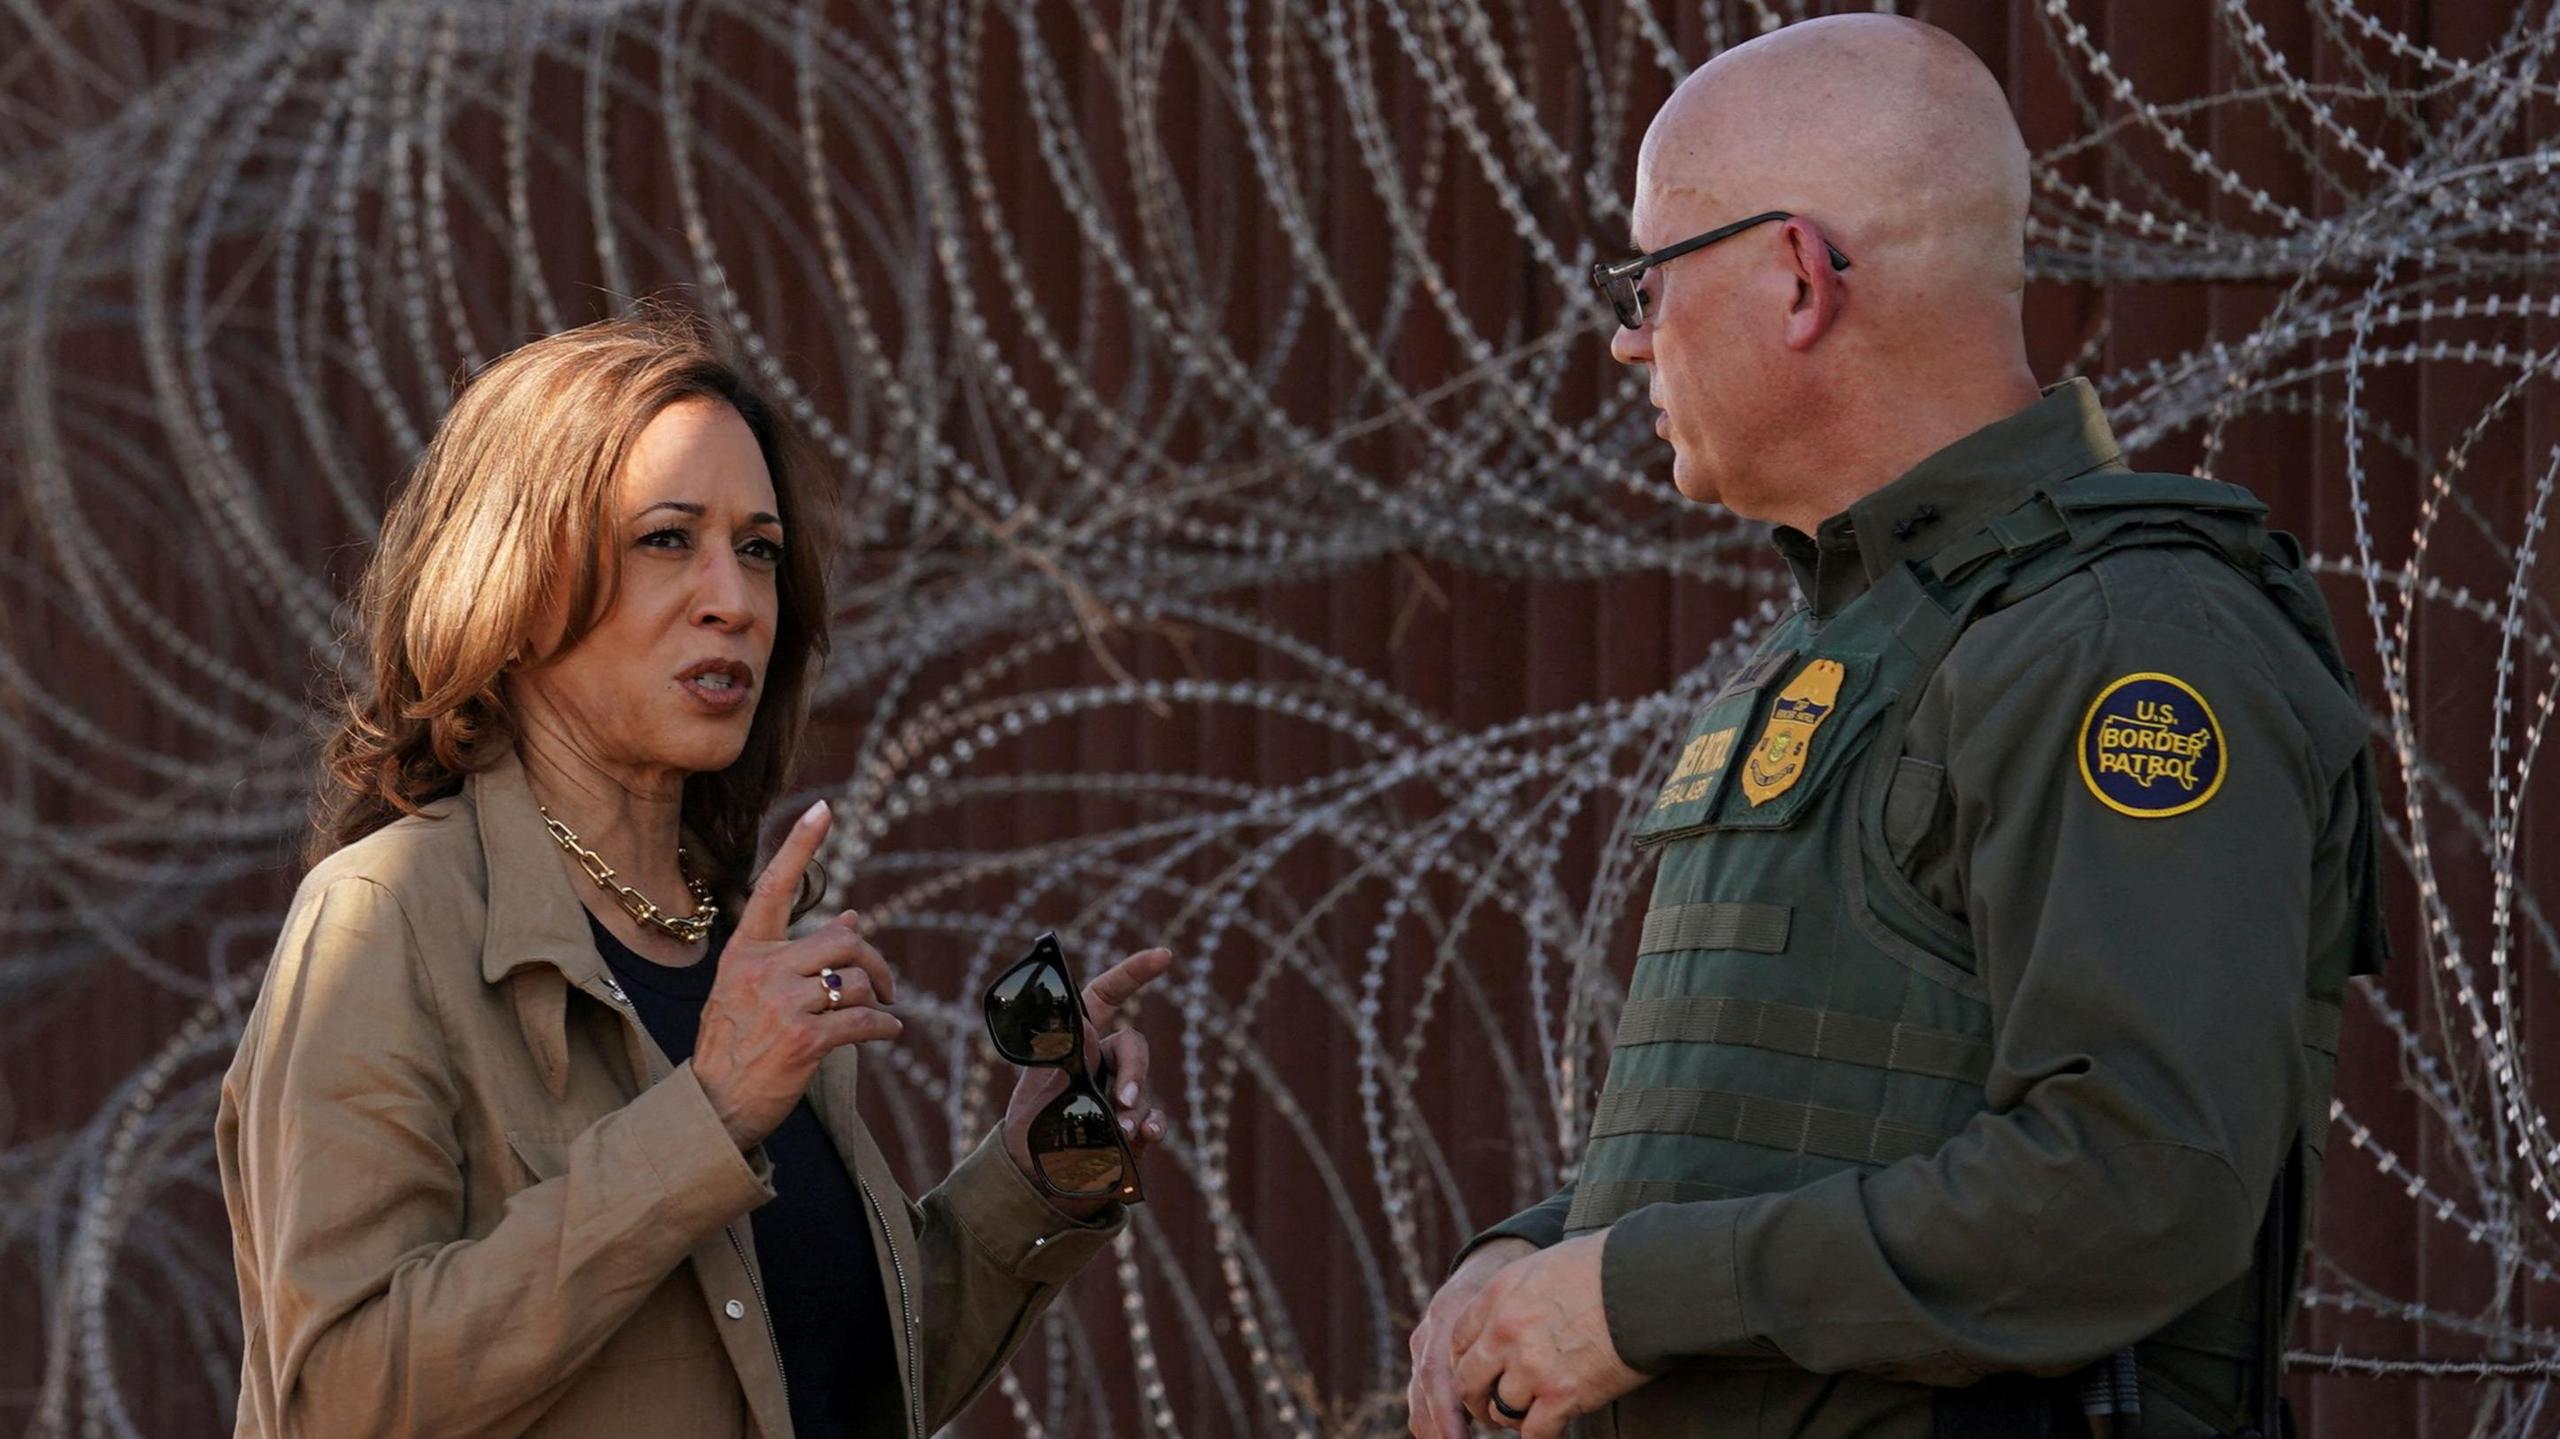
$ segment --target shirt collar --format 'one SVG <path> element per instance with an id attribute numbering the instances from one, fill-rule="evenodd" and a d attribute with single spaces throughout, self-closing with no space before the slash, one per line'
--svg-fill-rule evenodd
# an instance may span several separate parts
<path id="1" fill-rule="evenodd" d="M 2051 485 L 2092 470 L 2122 467 L 2122 452 L 2089 381 L 2077 377 L 2043 389 L 2039 401 L 1956 440 L 1819 525 L 1812 536 L 1780 525 L 1772 537 L 1817 618 L 1828 617 L 1897 565 L 1928 558 Z"/>

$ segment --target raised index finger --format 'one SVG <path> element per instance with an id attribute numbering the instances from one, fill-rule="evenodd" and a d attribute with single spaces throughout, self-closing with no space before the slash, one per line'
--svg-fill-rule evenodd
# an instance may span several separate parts
<path id="1" fill-rule="evenodd" d="M 786 938 L 791 908 L 807 869 L 831 824 L 831 810 L 822 799 L 803 812 L 754 883 L 740 919 L 736 937 L 759 941 L 778 942 Z"/>
<path id="2" fill-rule="evenodd" d="M 1148 984 L 1163 976 L 1171 968 L 1172 956 L 1168 949 L 1154 948 L 1133 955 L 1095 977 L 1084 987 L 1083 1002 L 1088 1017 L 1095 1031 L 1107 1032 L 1116 1020 L 1119 1012 Z"/>

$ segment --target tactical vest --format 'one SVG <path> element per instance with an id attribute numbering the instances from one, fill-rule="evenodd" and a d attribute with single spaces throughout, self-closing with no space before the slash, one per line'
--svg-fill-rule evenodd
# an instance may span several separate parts
<path id="1" fill-rule="evenodd" d="M 1985 1108 L 1994 1032 L 1968 932 L 1914 889 L 1887 848 L 1911 804 L 1935 804 L 1936 789 L 1901 783 L 1902 734 L 1927 683 L 1971 620 L 2031 596 L 2116 551 L 2152 545 L 2204 546 L 2234 566 L 2274 602 L 2344 687 L 2354 690 L 2321 599 L 2292 536 L 2263 529 L 2265 506 L 2239 487 L 2190 477 L 2097 471 L 2057 485 L 1927 560 L 1898 565 L 1816 630 L 1800 608 L 1702 708 L 1677 764 L 1635 837 L 1661 859 L 1636 966 L 1566 1222 L 1568 1235 L 1596 1230 L 1647 1204 L 1789 1191 L 1845 1169 L 1873 1169 L 1936 1150 Z M 2313 959 L 2304 1006 L 2309 1095 L 2255 1269 L 2138 1348 L 2146 1379 L 2185 1389 L 2201 1414 L 2258 1404 L 2255 1377 L 2281 1349 L 2326 1119 L 2341 1001 L 2350 974 L 2378 971 L 2383 955 L 2371 752 L 2356 760 L 2365 809 L 2354 862 L 2363 878 L 2353 945 Z"/>

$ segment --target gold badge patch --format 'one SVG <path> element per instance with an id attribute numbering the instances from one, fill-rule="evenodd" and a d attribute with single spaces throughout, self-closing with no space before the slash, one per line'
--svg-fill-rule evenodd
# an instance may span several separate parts
<path id="1" fill-rule="evenodd" d="M 1741 786 L 1754 807 L 1785 792 L 1801 777 L 1816 730 L 1832 711 L 1845 676 L 1844 665 L 1832 659 L 1812 660 L 1788 682 L 1773 704 L 1766 726 L 1746 761 Z"/>

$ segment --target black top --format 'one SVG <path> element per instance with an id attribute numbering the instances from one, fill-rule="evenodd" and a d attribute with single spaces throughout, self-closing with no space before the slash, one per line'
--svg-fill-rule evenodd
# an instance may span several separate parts
<path id="1" fill-rule="evenodd" d="M 862 1419 L 860 1407 L 866 1396 L 896 1396 L 900 1382 L 889 1315 L 865 1200 L 805 1097 L 764 1141 L 776 1195 L 750 1215 L 765 1301 L 786 1375 L 791 1418 L 798 1439 L 844 1439 L 879 1427 Z M 658 964 L 630 950 L 589 913 L 597 949 L 626 992 L 640 1021 L 673 1064 L 691 1058 L 702 1012 L 730 929 L 715 928 L 704 960 L 680 968 Z"/>

